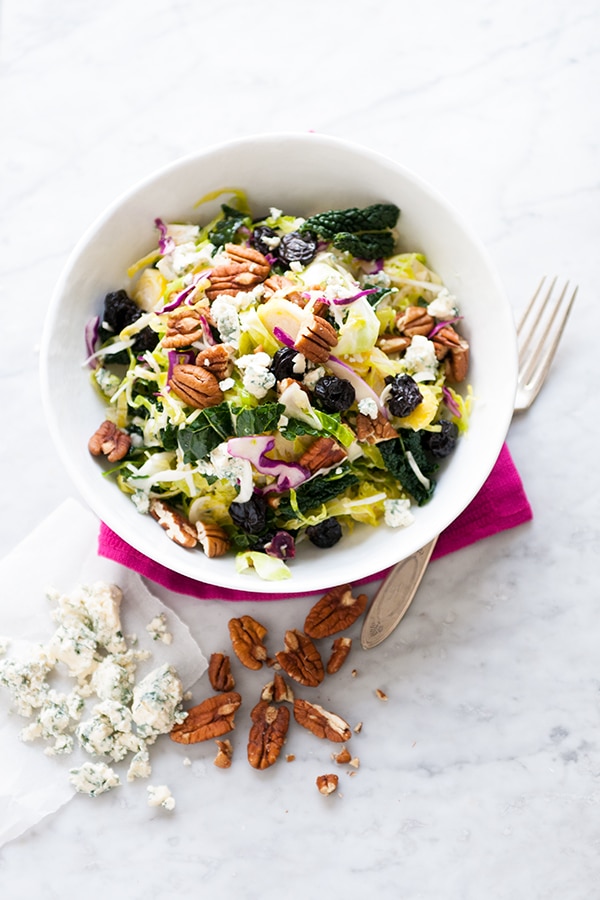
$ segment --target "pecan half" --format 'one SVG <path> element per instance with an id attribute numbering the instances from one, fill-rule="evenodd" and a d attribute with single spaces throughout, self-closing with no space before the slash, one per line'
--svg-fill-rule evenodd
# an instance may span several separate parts
<path id="1" fill-rule="evenodd" d="M 230 260 L 214 267 L 209 276 L 210 286 L 206 289 L 205 293 L 209 300 L 214 300 L 220 293 L 234 295 L 241 291 L 247 291 L 264 281 L 269 276 L 270 266 L 266 258 L 257 250 L 239 245 L 231 244 L 226 244 L 224 249 Z"/>
<path id="2" fill-rule="evenodd" d="M 332 467 L 346 458 L 347 454 L 345 450 L 333 439 L 329 437 L 319 437 L 312 443 L 302 455 L 298 463 L 314 473 L 320 470 Z"/>
<path id="3" fill-rule="evenodd" d="M 172 312 L 167 318 L 167 331 L 162 341 L 162 347 L 169 349 L 175 349 L 189 346 L 203 336 L 203 325 L 200 311 L 186 306 L 182 306 Z"/>
<path id="4" fill-rule="evenodd" d="M 398 353 L 402 353 L 407 349 L 411 342 L 411 341 L 408 337 L 383 334 L 376 342 L 377 346 L 384 352 L 387 354 Z"/>
<path id="5" fill-rule="evenodd" d="M 197 535 L 196 528 L 178 511 L 161 500 L 157 499 L 150 500 L 149 511 L 150 515 L 157 521 L 166 532 L 168 537 L 176 543 L 189 549 L 195 547 L 197 543 Z"/>
<path id="6" fill-rule="evenodd" d="M 327 796 L 335 792 L 338 787 L 339 779 L 337 774 L 330 773 L 330 774 L 319 775 L 316 780 L 316 785 L 320 793 Z"/>
<path id="7" fill-rule="evenodd" d="M 344 630 L 354 623 L 365 610 L 368 598 L 365 594 L 360 594 L 356 597 L 353 596 L 351 584 L 345 584 L 333 588 L 317 601 L 308 613 L 304 625 L 304 632 L 314 639 L 327 637 Z"/>
<path id="8" fill-rule="evenodd" d="M 216 344 L 201 351 L 196 357 L 195 362 L 196 366 L 203 367 L 213 374 L 218 381 L 222 381 L 231 375 L 234 367 L 233 357 L 234 349 L 230 344 Z"/>
<path id="9" fill-rule="evenodd" d="M 170 733 L 171 739 L 177 743 L 188 744 L 200 742 L 219 737 L 235 729 L 234 717 L 242 701 L 240 694 L 234 691 L 214 695 L 188 710 L 188 715 L 184 721 L 175 725 Z"/>
<path id="10" fill-rule="evenodd" d="M 170 379 L 168 383 L 171 389 L 186 403 L 194 408 L 201 409 L 217 405 L 222 402 L 224 396 L 217 379 L 206 367 L 188 364 L 179 364 L 174 366 Z"/>
<path id="11" fill-rule="evenodd" d="M 229 550 L 230 542 L 226 533 L 220 526 L 215 523 L 205 522 L 199 520 L 194 524 L 196 525 L 197 537 L 206 556 L 210 558 L 215 558 L 224 555 Z"/>
<path id="12" fill-rule="evenodd" d="M 266 700 L 260 700 L 251 713 L 252 724 L 249 735 L 247 750 L 248 760 L 254 769 L 264 769 L 274 764 L 279 755 L 285 740 L 289 726 L 290 716 L 289 708 L 283 706 L 275 707 Z"/>
<path id="13" fill-rule="evenodd" d="M 352 645 L 352 639 L 348 637 L 338 637 L 333 641 L 331 655 L 327 663 L 326 668 L 327 674 L 333 674 L 339 671 L 349 655 Z"/>
<path id="14" fill-rule="evenodd" d="M 379 411 L 377 418 L 373 420 L 370 416 L 359 413 L 357 414 L 356 423 L 356 437 L 359 442 L 365 442 L 371 444 L 375 444 L 398 436 L 398 432 L 392 426 L 387 418 Z"/>
<path id="15" fill-rule="evenodd" d="M 240 662 L 247 668 L 255 670 L 260 669 L 267 658 L 267 651 L 263 641 L 267 633 L 267 629 L 249 615 L 245 615 L 239 618 L 233 618 L 229 621 L 228 626 L 233 649 Z"/>
<path id="16" fill-rule="evenodd" d="M 320 316 L 313 314 L 300 329 L 294 344 L 294 348 L 315 364 L 324 363 L 329 358 L 332 348 L 338 344 L 338 336 L 334 327 L 325 319 Z"/>
<path id="17" fill-rule="evenodd" d="M 124 458 L 127 454 L 131 444 L 131 440 L 130 436 L 121 430 L 111 421 L 105 420 L 91 437 L 88 443 L 88 448 L 90 453 L 95 456 L 105 455 L 110 462 L 115 462 Z"/>
<path id="18" fill-rule="evenodd" d="M 216 740 L 218 751 L 214 761 L 214 765 L 220 768 L 228 768 L 231 766 L 233 751 L 233 747 L 229 739 L 225 739 L 224 741 Z"/>
<path id="19" fill-rule="evenodd" d="M 325 738 L 336 743 L 342 743 L 349 740 L 352 733 L 349 725 L 340 717 L 326 710 L 318 704 L 314 704 L 299 698 L 294 701 L 294 717 L 299 724 L 320 738 Z"/>
<path id="20" fill-rule="evenodd" d="M 323 663 L 318 650 L 309 636 L 296 629 L 287 630 L 284 637 L 285 650 L 276 653 L 276 660 L 284 671 L 293 679 L 303 685 L 314 687 L 319 685 L 323 680 L 325 673 Z"/>
<path id="21" fill-rule="evenodd" d="M 431 339 L 434 344 L 436 356 L 440 361 L 444 360 L 447 377 L 456 382 L 462 382 L 467 375 L 469 363 L 469 343 L 459 335 L 451 325 L 447 325 L 435 334 Z"/>
<path id="22" fill-rule="evenodd" d="M 396 320 L 396 326 L 399 332 L 412 338 L 416 334 L 427 336 L 435 324 L 434 318 L 427 313 L 425 308 L 417 306 L 409 306 L 404 311 Z"/>
<path id="23" fill-rule="evenodd" d="M 231 670 L 230 660 L 229 656 L 221 653 L 216 652 L 211 654 L 208 670 L 208 675 L 209 681 L 214 690 L 218 692 L 228 692 L 233 690 L 235 686 L 235 680 Z"/>

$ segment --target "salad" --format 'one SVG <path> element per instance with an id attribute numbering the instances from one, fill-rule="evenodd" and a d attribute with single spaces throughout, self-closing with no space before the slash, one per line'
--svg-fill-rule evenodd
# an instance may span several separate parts
<path id="1" fill-rule="evenodd" d="M 398 252 L 396 228 L 400 210 L 391 203 L 322 212 L 304 219 L 272 207 L 264 218 L 254 218 L 243 191 L 216 192 L 200 202 L 228 193 L 217 217 L 203 224 L 156 221 L 157 247 L 129 268 L 127 285 L 106 294 L 101 312 L 85 329 L 92 383 L 106 404 L 105 418 L 89 441 L 89 452 L 108 462 L 104 469 L 141 513 L 153 516 L 170 537 L 189 551 L 203 551 L 210 557 L 232 554 L 238 571 L 253 571 L 268 579 L 291 577 L 290 563 L 306 541 L 326 552 L 358 524 L 405 529 L 413 520 L 413 508 L 431 501 L 440 461 L 451 453 L 468 423 L 471 391 L 457 392 L 468 373 L 469 344 L 462 334 L 459 305 L 420 252 Z"/>

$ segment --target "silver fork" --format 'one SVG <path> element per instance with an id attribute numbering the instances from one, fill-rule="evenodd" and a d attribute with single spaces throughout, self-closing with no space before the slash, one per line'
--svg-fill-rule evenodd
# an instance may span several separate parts
<path id="1" fill-rule="evenodd" d="M 527 410 L 536 398 L 546 378 L 577 294 L 578 286 L 571 287 L 567 280 L 562 288 L 556 291 L 557 277 L 552 278 L 544 293 L 547 279 L 543 276 L 517 326 L 518 352 L 518 360 L 519 366 L 515 407 L 515 413 Z"/>
<path id="2" fill-rule="evenodd" d="M 544 275 L 535 291 L 517 326 L 518 360 L 518 373 L 515 412 L 526 411 L 535 400 L 546 378 L 557 349 L 578 291 L 578 286 L 571 287 L 568 281 L 557 291 L 557 278 L 548 279 Z M 361 633 L 361 644 L 364 649 L 372 649 L 390 635 L 403 618 L 413 599 L 424 574 L 437 541 L 436 537 L 414 554 L 396 565 L 379 588 L 365 616 Z"/>

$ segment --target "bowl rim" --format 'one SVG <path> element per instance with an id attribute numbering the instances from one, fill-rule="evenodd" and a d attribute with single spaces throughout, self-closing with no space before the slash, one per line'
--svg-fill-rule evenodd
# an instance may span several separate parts
<path id="1" fill-rule="evenodd" d="M 485 245 L 459 210 L 421 176 L 397 161 L 377 151 L 356 142 L 314 132 L 285 131 L 253 134 L 213 144 L 180 156 L 145 175 L 115 197 L 86 227 L 68 255 L 53 290 L 44 321 L 40 349 L 39 365 L 43 406 L 47 425 L 54 444 L 71 480 L 84 500 L 103 522 L 138 552 L 148 556 L 144 541 L 122 536 L 121 517 L 98 498 L 79 469 L 73 470 L 67 447 L 63 439 L 46 375 L 51 362 L 51 343 L 53 328 L 61 307 L 62 296 L 83 250 L 120 207 L 179 169 L 224 152 L 251 145 L 276 145 L 288 142 L 313 143 L 362 157 L 366 163 L 389 169 L 410 182 L 451 218 L 474 249 L 485 268 L 486 276 L 503 302 L 504 314 L 513 317 L 497 270 Z M 182 564 L 172 571 L 199 583 L 209 583 L 217 587 L 257 594 L 289 595 L 313 593 L 332 586 L 319 584 L 305 573 L 297 578 L 300 584 L 294 585 L 294 578 L 278 581 L 265 581 L 257 577 L 240 576 L 229 556 L 229 570 L 194 573 L 194 567 L 186 565 L 186 554 L 182 551 Z M 490 454 L 486 464 L 479 464 L 479 477 L 471 482 L 469 490 L 461 492 L 461 501 L 445 518 L 440 520 L 438 533 L 448 527 L 472 501 L 491 473 L 509 428 L 514 406 L 506 404 L 504 411 L 495 422 L 495 434 L 491 442 L 495 452 Z M 515 344 L 506 348 L 507 370 L 513 402 L 516 391 L 517 356 Z M 352 575 L 350 580 L 358 582 L 372 578 L 382 568 L 379 561 L 375 568 L 362 565 L 362 574 Z M 420 547 L 415 546 L 408 552 L 390 562 L 390 566 L 409 556 Z M 149 558 L 168 567 L 156 554 Z"/>

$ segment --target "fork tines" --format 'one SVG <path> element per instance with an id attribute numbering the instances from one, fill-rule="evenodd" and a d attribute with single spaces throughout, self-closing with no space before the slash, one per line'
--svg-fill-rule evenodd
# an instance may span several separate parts
<path id="1" fill-rule="evenodd" d="M 519 391 L 517 409 L 523 409 L 529 406 L 541 388 L 555 353 L 579 288 L 566 281 L 562 287 L 557 285 L 557 276 L 550 279 L 544 276 L 540 282 L 521 318 L 517 327 L 519 371 L 518 386 Z"/>

